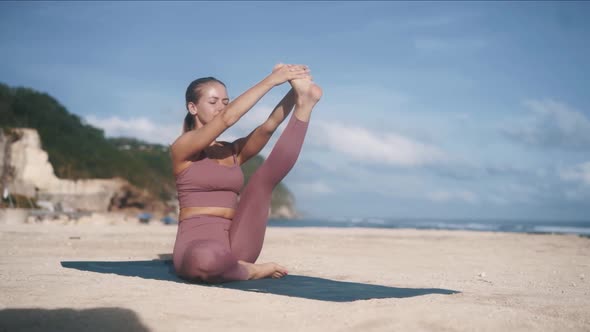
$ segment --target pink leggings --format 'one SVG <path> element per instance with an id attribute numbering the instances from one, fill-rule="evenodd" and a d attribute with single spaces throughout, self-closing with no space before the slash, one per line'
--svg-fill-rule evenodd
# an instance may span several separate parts
<path id="1" fill-rule="evenodd" d="M 173 262 L 176 273 L 181 277 L 188 279 L 196 279 L 208 282 L 219 282 L 248 279 L 248 272 L 244 266 L 238 264 L 238 260 L 254 263 L 257 259 L 261 251 L 264 239 L 273 188 L 285 177 L 294 165 L 300 152 L 308 126 L 308 122 L 301 121 L 292 114 L 288 124 L 268 157 L 252 176 L 247 184 L 240 194 L 240 199 L 233 220 L 209 215 L 199 215 L 186 218 L 179 224 L 173 252 Z"/>

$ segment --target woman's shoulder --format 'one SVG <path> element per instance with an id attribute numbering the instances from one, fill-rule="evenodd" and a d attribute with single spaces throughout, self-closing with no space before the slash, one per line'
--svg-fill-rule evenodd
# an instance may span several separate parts
<path id="1" fill-rule="evenodd" d="M 183 132 L 178 136 L 176 138 L 170 145 L 170 148 L 173 149 L 180 147 L 178 146 L 183 146 L 189 144 L 194 140 L 194 135 L 200 130 L 195 128 L 195 129 L 190 130 Z"/>

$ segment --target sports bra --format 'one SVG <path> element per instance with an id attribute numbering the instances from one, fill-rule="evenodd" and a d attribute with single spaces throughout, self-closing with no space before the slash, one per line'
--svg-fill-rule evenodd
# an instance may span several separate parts
<path id="1" fill-rule="evenodd" d="M 179 203 L 180 208 L 191 207 L 217 207 L 236 208 L 238 200 L 239 193 L 244 183 L 244 175 L 240 167 L 237 163 L 235 152 L 233 155 L 234 165 L 230 166 L 222 165 L 207 157 L 193 162 L 185 169 L 175 176 Z"/>

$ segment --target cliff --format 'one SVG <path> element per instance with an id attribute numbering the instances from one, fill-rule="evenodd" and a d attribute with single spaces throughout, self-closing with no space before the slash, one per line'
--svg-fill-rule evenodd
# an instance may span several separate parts
<path id="1" fill-rule="evenodd" d="M 9 135 L 0 134 L 0 146 L 4 152 L 1 159 L 3 174 L 3 185 L 12 194 L 18 194 L 38 200 L 48 201 L 55 205 L 60 205 L 65 210 L 106 211 L 110 209 L 111 201 L 124 187 L 130 185 L 127 181 L 119 178 L 109 179 L 86 179 L 76 180 L 60 179 L 56 177 L 52 166 L 49 162 L 47 152 L 43 151 L 38 133 L 35 129 L 15 128 L 10 130 Z M 19 138 L 11 142 L 10 136 Z"/>

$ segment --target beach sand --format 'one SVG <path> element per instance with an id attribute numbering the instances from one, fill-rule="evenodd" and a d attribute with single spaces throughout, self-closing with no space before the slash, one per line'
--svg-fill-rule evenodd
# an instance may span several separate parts
<path id="1" fill-rule="evenodd" d="M 269 228 L 259 262 L 274 261 L 288 267 L 291 275 L 279 280 L 270 279 L 213 286 L 189 283 L 174 277 L 169 263 L 177 226 L 127 224 L 119 225 L 81 224 L 64 225 L 44 224 L 0 225 L 0 331 L 81 331 L 104 330 L 131 331 L 378 331 L 404 330 L 445 331 L 590 331 L 590 239 L 572 235 L 544 235 L 478 232 L 342 228 Z"/>

